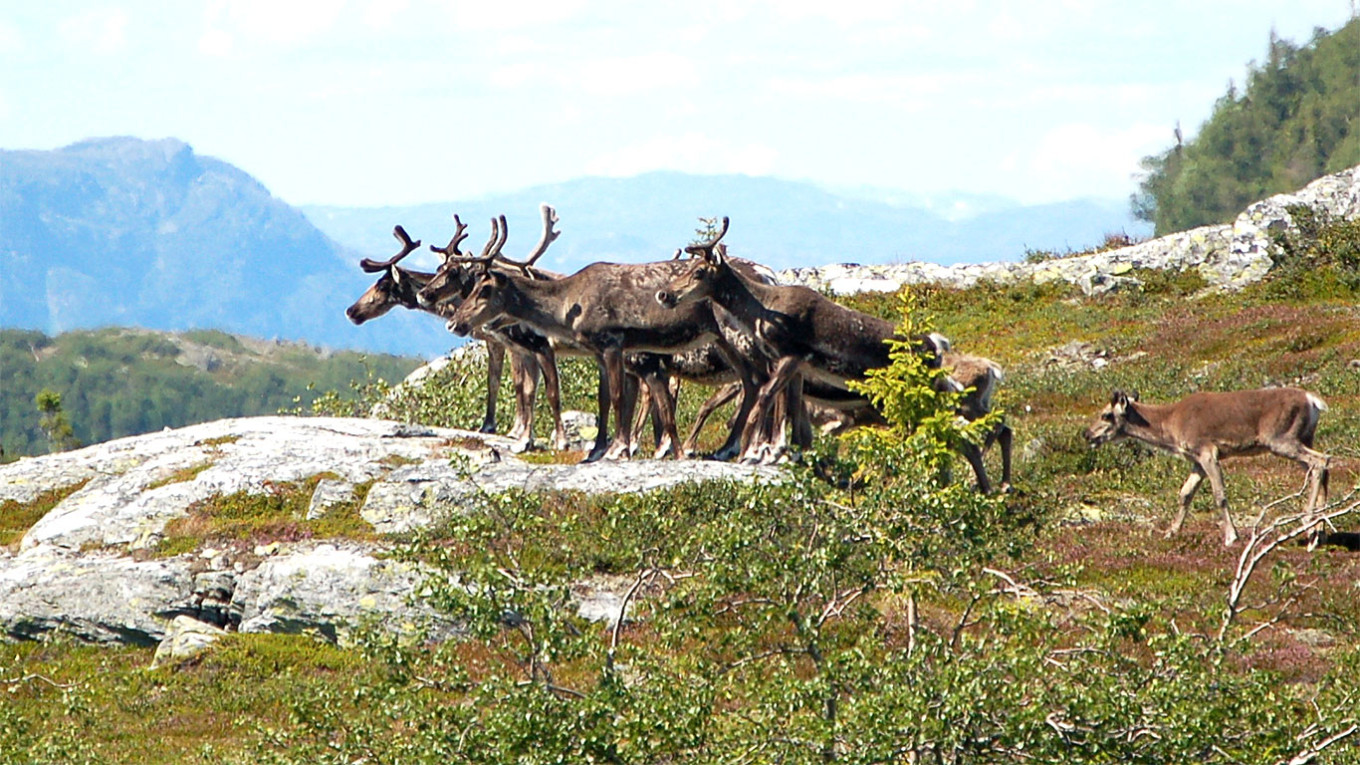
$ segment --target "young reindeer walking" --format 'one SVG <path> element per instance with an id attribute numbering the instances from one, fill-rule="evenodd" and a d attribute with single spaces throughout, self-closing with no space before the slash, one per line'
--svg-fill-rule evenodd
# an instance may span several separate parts
<path id="1" fill-rule="evenodd" d="M 1224 546 L 1234 545 L 1239 537 L 1229 513 L 1220 460 L 1269 452 L 1299 463 L 1307 467 L 1308 491 L 1304 514 L 1307 523 L 1327 498 L 1329 456 L 1312 448 L 1319 416 L 1328 407 L 1318 395 L 1296 388 L 1271 388 L 1245 391 L 1196 393 L 1169 405 L 1140 404 L 1137 393 L 1114 390 L 1109 402 L 1085 431 L 1085 438 L 1093 448 L 1108 442 L 1131 438 L 1184 458 L 1191 463 L 1191 473 L 1180 490 L 1180 508 L 1165 536 L 1175 535 L 1182 526 L 1194 496 L 1202 481 L 1207 477 L 1222 518 Z"/>

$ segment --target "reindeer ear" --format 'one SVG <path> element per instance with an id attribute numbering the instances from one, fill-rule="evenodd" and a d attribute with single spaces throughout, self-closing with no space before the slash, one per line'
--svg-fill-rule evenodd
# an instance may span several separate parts
<path id="1" fill-rule="evenodd" d="M 1117 389 L 1112 391 L 1110 402 L 1110 405 L 1116 407 L 1123 407 L 1127 406 L 1128 400 L 1127 394 L 1121 390 Z"/>
<path id="2" fill-rule="evenodd" d="M 721 266 L 725 264 L 727 260 L 726 255 L 727 253 L 725 244 L 720 243 L 713 248 L 711 262 L 715 265 Z"/>
<path id="3" fill-rule="evenodd" d="M 1136 390 L 1131 390 L 1128 395 L 1129 400 L 1136 402 L 1140 400 L 1139 396 L 1139 392 Z"/>
<path id="4" fill-rule="evenodd" d="M 403 275 L 403 271 L 401 268 L 391 267 L 387 270 L 396 286 L 402 286 Z"/>

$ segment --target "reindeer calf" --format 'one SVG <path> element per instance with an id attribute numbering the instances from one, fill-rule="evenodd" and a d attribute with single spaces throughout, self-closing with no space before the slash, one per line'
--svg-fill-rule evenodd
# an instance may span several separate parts
<path id="1" fill-rule="evenodd" d="M 1171 405 L 1139 404 L 1137 394 L 1114 390 L 1110 401 L 1084 433 L 1092 448 L 1111 441 L 1131 438 L 1185 458 L 1191 463 L 1192 471 L 1180 491 L 1180 509 L 1165 536 L 1170 537 L 1180 530 L 1193 498 L 1203 479 L 1207 477 L 1222 518 L 1225 547 L 1233 545 L 1239 538 L 1228 511 L 1220 459 L 1270 452 L 1300 463 L 1308 469 L 1309 493 L 1304 512 L 1307 518 L 1326 500 L 1329 456 L 1312 448 L 1317 422 L 1326 405 L 1317 395 L 1295 388 L 1271 388 L 1257 390 L 1193 394 Z"/>

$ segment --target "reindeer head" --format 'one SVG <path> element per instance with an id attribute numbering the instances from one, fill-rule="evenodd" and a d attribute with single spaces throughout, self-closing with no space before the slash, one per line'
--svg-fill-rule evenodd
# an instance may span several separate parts
<path id="1" fill-rule="evenodd" d="M 469 294 L 453 312 L 448 321 L 448 328 L 459 336 L 467 336 L 474 328 L 483 326 L 504 314 L 508 293 L 514 290 L 514 285 L 510 275 L 497 271 L 487 271 L 477 279 Z"/>
<path id="2" fill-rule="evenodd" d="M 707 242 L 687 246 L 684 251 L 694 256 L 693 266 L 656 293 L 655 298 L 663 307 L 674 308 L 681 304 L 699 301 L 710 297 L 719 281 L 730 269 L 725 246 L 718 243 L 728 230 L 729 219 L 724 215 L 720 231 Z"/>
<path id="3" fill-rule="evenodd" d="M 353 304 L 344 313 L 355 325 L 361 325 L 366 321 L 380 317 L 397 305 L 410 309 L 418 308 L 417 293 L 424 285 L 426 276 L 400 268 L 397 263 L 421 245 L 420 240 L 412 241 L 399 224 L 394 228 L 393 235 L 404 245 L 399 253 L 386 261 L 376 261 L 366 258 L 360 261 L 360 267 L 367 273 L 382 273 L 381 277 Z"/>
<path id="4" fill-rule="evenodd" d="M 1138 400 L 1138 393 L 1134 391 L 1127 393 L 1121 390 L 1113 390 L 1110 402 L 1106 405 L 1084 432 L 1085 438 L 1092 448 L 1128 437 L 1127 428 L 1131 421 L 1138 422 L 1142 420 L 1130 405 Z"/>
<path id="5" fill-rule="evenodd" d="M 464 256 L 458 249 L 458 244 L 466 238 L 465 227 L 456 214 L 454 218 L 457 228 L 453 238 L 444 249 L 431 246 L 431 250 L 443 255 L 444 261 L 432 280 L 418 295 L 421 304 L 443 316 L 450 317 L 476 286 L 481 275 L 490 271 L 492 264 L 496 261 L 521 270 L 525 275 L 532 278 L 531 267 L 561 233 L 552 229 L 558 219 L 555 210 L 545 203 L 541 205 L 544 225 L 543 235 L 525 262 L 514 261 L 500 254 L 508 237 L 508 223 L 504 214 L 492 219 L 492 233 L 481 254 L 475 257 Z"/>
<path id="6" fill-rule="evenodd" d="M 454 215 L 456 230 L 449 243 L 443 249 L 430 244 L 430 250 L 441 255 L 444 260 L 433 277 L 416 295 L 421 307 L 447 317 L 462 301 L 471 290 L 476 280 L 474 265 L 479 259 L 466 257 L 459 249 L 459 244 L 467 238 L 466 225 L 462 223 L 458 216 Z M 504 243 L 505 229 L 500 226 L 499 220 L 493 218 L 491 235 L 482 252 L 482 258 L 491 259 Z"/>

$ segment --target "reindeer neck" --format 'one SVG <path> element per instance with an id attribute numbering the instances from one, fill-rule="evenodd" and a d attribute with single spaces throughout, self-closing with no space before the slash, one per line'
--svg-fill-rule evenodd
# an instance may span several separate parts
<path id="1" fill-rule="evenodd" d="M 565 320 L 571 301 L 567 299 L 571 285 L 569 279 L 531 279 L 513 273 L 509 277 L 512 288 L 508 293 L 506 302 L 507 312 L 523 322 L 550 332 L 554 326 L 566 324 Z"/>
<path id="2" fill-rule="evenodd" d="M 1131 401 L 1128 406 L 1125 429 L 1127 433 L 1153 445 L 1173 450 L 1176 440 L 1166 428 L 1166 424 L 1173 405 L 1161 405 L 1147 404 Z"/>
<path id="3" fill-rule="evenodd" d="M 435 274 L 421 271 L 417 271 L 396 267 L 403 274 L 399 283 L 401 288 L 400 295 L 401 304 L 408 309 L 424 310 L 423 306 L 420 305 L 417 296 L 421 289 L 433 279 Z"/>
<path id="4" fill-rule="evenodd" d="M 711 297 L 713 301 L 735 317 L 749 317 L 753 319 L 767 313 L 772 296 L 769 286 L 751 281 L 740 275 L 735 269 L 729 267 L 723 270 L 722 275 L 714 284 Z"/>

